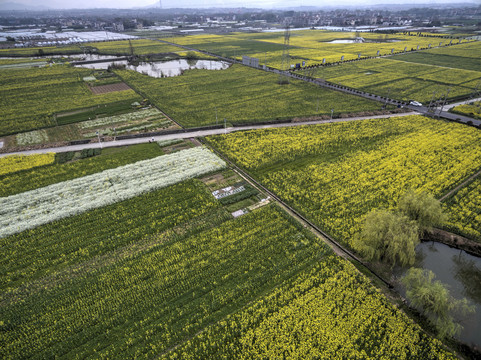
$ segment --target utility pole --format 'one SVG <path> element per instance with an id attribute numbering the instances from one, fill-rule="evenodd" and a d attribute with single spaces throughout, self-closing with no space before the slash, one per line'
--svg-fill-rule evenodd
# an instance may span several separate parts
<path id="1" fill-rule="evenodd" d="M 99 131 L 96 131 L 96 135 L 97 134 L 100 147 L 102 150 L 102 144 L 100 139 L 100 135 Z"/>
<path id="2" fill-rule="evenodd" d="M 215 107 L 216 121 L 216 126 L 218 124 L 217 109 L 217 107 Z"/>
<path id="3" fill-rule="evenodd" d="M 279 84 L 288 84 L 289 82 L 289 77 L 287 74 L 288 70 L 289 72 L 290 62 L 290 57 L 289 53 L 290 43 L 290 31 L 289 24 L 286 22 L 285 30 L 284 35 L 284 45 L 281 64 L 281 70 L 279 80 Z"/>
<path id="4" fill-rule="evenodd" d="M 435 106 L 435 99 L 436 91 L 434 91 L 433 94 L 433 96 L 429 104 L 428 109 L 428 113 L 433 112 L 434 112 L 433 110 L 433 106 Z"/>
<path id="5" fill-rule="evenodd" d="M 445 96 L 440 109 L 439 112 L 439 116 L 441 116 L 441 114 L 445 105 L 446 105 L 448 96 L 450 91 L 450 88 L 448 88 L 448 89 Z"/>

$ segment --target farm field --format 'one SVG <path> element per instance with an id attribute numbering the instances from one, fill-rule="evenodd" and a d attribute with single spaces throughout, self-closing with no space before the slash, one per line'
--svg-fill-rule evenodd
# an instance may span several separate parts
<path id="1" fill-rule="evenodd" d="M 78 54 L 83 53 L 82 49 L 76 45 L 71 45 L 69 46 L 48 46 L 40 47 L 20 48 L 4 49 L 0 49 L 0 57 L 11 56 L 32 56 L 55 55 L 59 55 Z"/>
<path id="2" fill-rule="evenodd" d="M 478 177 L 467 186 L 458 191 L 455 195 L 449 198 L 444 204 L 445 209 L 449 216 L 445 227 L 450 230 L 471 239 L 476 240 L 481 242 L 481 178 Z"/>
<path id="3" fill-rule="evenodd" d="M 395 310 L 349 262 L 335 256 L 328 256 L 323 258 L 315 265 L 301 272 L 298 276 L 287 281 L 270 293 L 242 310 L 211 326 L 188 342 L 161 357 L 165 359 L 206 358 L 236 358 L 251 359 L 270 358 L 305 359 L 309 358 L 330 359 L 364 358 L 369 359 L 392 358 L 407 359 L 411 358 L 434 359 L 446 359 L 452 357 L 441 349 L 437 341 L 428 340 L 404 314 Z M 379 333 L 383 333 L 391 339 L 388 345 Z"/>
<path id="4" fill-rule="evenodd" d="M 214 343 L 219 354 L 242 354 L 242 343 L 250 348 L 247 358 L 282 353 L 288 339 L 291 350 L 301 355 L 322 348 L 330 354 L 342 344 L 350 356 L 394 354 L 400 357 L 419 356 L 428 359 L 453 357 L 442 348 L 440 342 L 425 335 L 419 327 L 392 305 L 347 261 L 333 256 L 331 250 L 273 203 L 234 219 L 201 181 L 192 178 L 178 183 L 125 200 L 39 226 L 0 239 L 3 255 L 0 264 L 0 315 L 2 319 L 2 357 L 98 357 L 102 358 L 135 357 L 177 357 L 192 351 L 191 345 L 201 346 L 202 351 L 209 351 Z M 308 327 L 315 331 L 314 323 L 319 316 L 325 316 L 324 336 L 315 338 L 311 344 L 294 335 L 262 331 L 273 321 L 292 327 Z M 340 325 L 348 334 L 360 325 L 367 336 L 340 338 L 327 323 Z M 285 313 L 300 311 L 299 305 L 307 306 L 311 315 L 289 317 Z M 267 337 L 260 342 L 254 341 L 254 335 L 260 331 Z M 210 184 L 218 176 L 213 174 L 201 180 Z M 266 353 L 265 341 L 274 346 Z"/>
<path id="5" fill-rule="evenodd" d="M 65 153 L 62 157 L 66 160 L 60 160 L 61 154 L 56 154 L 56 162 L 40 167 L 23 170 L 22 172 L 4 174 L 0 176 L 0 197 L 5 197 L 16 194 L 57 183 L 96 173 L 139 161 L 153 158 L 163 154 L 162 149 L 156 144 L 142 144 L 121 148 L 115 148 L 103 149 L 100 155 L 93 157 L 89 157 L 82 159 L 76 159 L 75 153 Z M 2 157 L 0 161 L 4 161 Z"/>
<path id="6" fill-rule="evenodd" d="M 188 70 L 181 76 L 166 78 L 154 78 L 127 70 L 117 70 L 116 73 L 127 83 L 137 91 L 145 96 L 171 118 L 185 127 L 192 127 L 205 125 L 216 124 L 216 111 L 218 124 L 223 123 L 224 118 L 230 123 L 244 123 L 332 114 L 330 109 L 334 109 L 334 114 L 345 113 L 354 113 L 381 109 L 381 104 L 353 96 L 344 95 L 340 98 L 337 92 L 326 90 L 299 80 L 292 80 L 289 85 L 278 85 L 278 75 L 238 65 L 232 65 L 229 69 L 216 71 L 206 70 Z"/>
<path id="7" fill-rule="evenodd" d="M 59 125 L 49 128 L 39 130 L 35 130 L 5 137 L 4 148 L 14 148 L 24 146 L 62 142 L 83 139 L 97 139 L 97 132 L 101 137 L 106 136 L 112 138 L 115 136 L 168 129 L 180 128 L 156 108 L 148 107 L 137 109 L 133 108 L 129 103 L 124 106 L 119 106 L 120 115 L 97 117 L 94 111 L 103 111 L 103 108 L 96 108 L 92 111 L 79 112 L 68 116 L 57 116 L 56 120 Z M 84 120 L 91 117 L 94 120 Z M 111 110 L 115 110 L 112 105 Z"/>
<path id="8" fill-rule="evenodd" d="M 41 66 L 45 66 L 47 63 L 46 59 L 35 59 L 27 58 L 19 59 L 15 59 L 11 58 L 13 59 L 0 59 L 0 70 L 11 69 L 23 68 L 27 68 Z"/>
<path id="9" fill-rule="evenodd" d="M 481 71 L 481 62 L 478 55 L 481 51 L 481 42 L 479 41 L 462 44 L 456 46 L 431 49 L 420 52 L 395 56 L 392 58 L 410 62 L 431 65 L 442 66 L 450 68 L 454 68 L 477 71 Z"/>
<path id="10" fill-rule="evenodd" d="M 340 61 L 342 56 L 347 60 L 357 59 L 360 53 L 362 57 L 377 56 L 377 50 L 382 55 L 390 54 L 393 49 L 395 53 L 413 49 L 419 45 L 420 49 L 427 48 L 430 44 L 437 47 L 441 41 L 445 46 L 452 40 L 439 37 L 410 36 L 406 34 L 380 34 L 345 32 L 334 32 L 322 30 L 308 30 L 296 31 L 292 30 L 290 40 L 290 53 L 292 64 L 306 61 L 306 65 L 313 65 L 322 63 L 322 59 L 326 59 L 326 64 Z M 259 58 L 259 62 L 275 68 L 280 68 L 284 42 L 284 32 L 272 32 L 270 33 L 233 33 L 225 35 L 196 35 L 174 38 L 175 43 L 189 46 L 221 55 L 241 59 L 242 55 L 246 55 Z M 337 40 L 354 40 L 357 36 L 361 36 L 367 41 L 363 43 L 330 43 Z M 452 43 L 456 44 L 460 40 L 454 39 Z"/>
<path id="11" fill-rule="evenodd" d="M 468 116 L 477 119 L 481 119 L 481 101 L 474 101 L 476 102 L 471 102 L 467 104 L 464 104 L 458 105 L 449 110 L 451 111 L 450 112 Z"/>
<path id="12" fill-rule="evenodd" d="M 139 55 L 143 55 L 152 54 L 173 52 L 182 51 L 183 49 L 175 46 L 163 43 L 158 41 L 142 39 L 143 40 L 131 40 L 130 44 L 131 43 L 134 50 L 134 54 Z M 131 50 L 129 41 L 125 40 L 120 41 L 98 42 L 88 43 L 88 46 L 96 48 L 100 54 L 121 55 L 131 55 Z"/>
<path id="13" fill-rule="evenodd" d="M 174 139 L 131 146 L 0 158 L 0 359 L 38 358 L 285 359 L 383 358 L 388 359 L 456 359 L 446 346 L 404 312 L 406 305 L 362 266 L 338 255 L 272 198 L 240 175 L 198 139 Z M 174 127 L 170 117 L 185 128 L 225 123 L 229 125 L 315 118 L 345 117 L 349 114 L 370 115 L 380 111 L 382 104 L 292 79 L 290 84 L 278 85 L 279 75 L 235 64 L 224 70 L 188 70 L 176 77 L 156 78 L 121 68 L 97 71 L 62 65 L 34 68 L 26 60 L 0 61 L 0 138 L 3 150 L 49 143 L 114 136 Z M 348 248 L 370 209 L 394 208 L 400 196 L 410 189 L 424 190 L 439 198 L 481 168 L 481 134 L 478 128 L 417 115 L 247 131 L 208 137 L 207 142 Z M 315 77 L 396 99 L 425 101 L 450 89 L 450 98 L 469 93 L 481 82 L 477 44 L 470 43 L 386 58 L 369 59 L 316 69 Z M 360 33 L 368 41 L 361 44 L 335 44 L 332 40 L 351 40 L 360 34 L 309 30 L 291 32 L 291 62 L 307 61 L 307 65 L 339 61 L 341 55 L 348 59 L 392 52 L 449 42 L 450 38 L 388 34 Z M 284 32 L 186 36 L 165 39 L 238 59 L 245 55 L 257 57 L 271 66 L 280 67 Z M 449 217 L 444 228 L 481 242 L 481 178 L 477 178 L 442 204 Z M 150 40 L 132 40 L 136 55 L 165 53 L 188 56 L 184 49 Z M 129 41 L 89 43 L 102 54 L 129 55 L 131 50 Z M 452 69 L 446 66 L 451 61 L 463 63 Z"/>
<path id="14" fill-rule="evenodd" d="M 191 178 L 207 173 L 219 170 L 226 166 L 224 162 L 207 149 L 200 147 L 196 147 L 177 152 L 102 171 L 101 173 L 89 175 L 58 183 L 0 199 L 0 237 L 6 236 L 57 220 L 124 200 Z"/>
<path id="15" fill-rule="evenodd" d="M 0 70 L 0 82 L 2 86 L 0 90 L 0 105 L 2 109 L 2 117 L 0 123 L 0 136 L 30 130 L 54 126 L 56 122 L 53 115 L 57 113 L 75 110 L 95 106 L 109 106 L 113 103 L 116 107 L 120 103 L 130 104 L 134 102 L 139 102 L 143 99 L 132 90 L 121 91 L 98 95 L 94 95 L 83 80 L 83 77 L 87 77 L 91 74 L 91 70 L 75 68 L 64 65 L 56 65 L 49 67 L 41 68 Z"/>
<path id="16" fill-rule="evenodd" d="M 338 66 L 325 67 L 316 69 L 313 73 L 313 77 L 344 85 L 378 95 L 406 101 L 412 99 L 422 102 L 427 102 L 431 100 L 435 91 L 438 99 L 450 89 L 449 98 L 471 94 L 481 80 L 481 71 L 453 69 L 432 65 L 420 64 L 412 62 L 400 61 L 404 57 L 392 58 L 372 59 L 343 64 Z"/>
<path id="17" fill-rule="evenodd" d="M 51 164 L 53 164 L 55 160 L 55 153 L 49 153 L 47 154 L 19 155 L 14 155 L 6 156 L 0 159 L 0 176 L 12 174 L 17 172 Z"/>
<path id="18" fill-rule="evenodd" d="M 252 131 L 209 137 L 208 141 L 239 165 L 251 173 L 271 190 L 344 244 L 350 245 L 352 237 L 358 232 L 365 215 L 372 209 L 394 207 L 399 197 L 410 188 L 426 190 L 438 198 L 480 168 L 480 164 L 476 160 L 481 154 L 481 134 L 478 129 L 413 115 L 407 117 L 289 128 Z"/>

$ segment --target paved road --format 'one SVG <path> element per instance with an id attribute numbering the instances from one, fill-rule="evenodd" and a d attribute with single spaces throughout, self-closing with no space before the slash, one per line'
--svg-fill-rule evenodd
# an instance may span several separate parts
<path id="1" fill-rule="evenodd" d="M 218 129 L 204 130 L 181 133 L 170 134 L 158 136 L 154 136 L 154 141 L 200 137 L 229 133 L 233 132 L 257 129 L 274 128 L 288 127 L 329 123 L 355 121 L 377 118 L 385 118 L 411 115 L 414 113 L 404 113 L 402 114 L 380 115 L 376 116 L 358 117 L 346 118 L 342 119 L 324 120 L 301 122 L 286 123 L 262 125 L 255 125 L 236 127 L 231 127 L 224 129 Z M 21 151 L 13 153 L 4 153 L 0 154 L 0 157 L 13 154 L 21 154 L 25 155 L 42 153 L 55 152 L 80 151 L 84 149 L 95 148 L 117 147 L 150 142 L 153 137 L 141 137 L 143 138 L 138 138 L 98 143 L 98 142 L 86 144 L 41 149 Z"/>
<path id="2" fill-rule="evenodd" d="M 470 117 L 452 113 L 444 110 L 440 112 L 441 109 L 436 109 L 434 113 L 428 112 L 428 108 L 424 106 L 415 106 L 409 105 L 404 107 L 422 114 L 455 121 L 459 121 L 465 123 L 472 122 L 474 125 L 479 126 L 481 125 L 481 120 L 470 118 Z M 447 108 L 445 106 L 443 109 Z"/>
<path id="3" fill-rule="evenodd" d="M 470 99 L 462 101 L 463 102 L 458 102 L 450 104 L 445 105 L 443 109 L 446 110 L 448 110 L 456 106 L 468 103 L 477 101 L 481 101 L 481 98 L 473 98 L 475 99 Z"/>

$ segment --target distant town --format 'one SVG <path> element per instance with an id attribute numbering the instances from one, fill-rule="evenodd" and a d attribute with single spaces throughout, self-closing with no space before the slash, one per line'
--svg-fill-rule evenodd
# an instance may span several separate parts
<path id="1" fill-rule="evenodd" d="M 235 31 L 273 31 L 282 29 L 287 25 L 294 29 L 299 28 L 317 28 L 344 31 L 374 31 L 383 32 L 416 31 L 452 34 L 470 32 L 481 33 L 481 6 L 465 4 L 457 4 L 434 7 L 383 6 L 358 9 L 320 9 L 309 7 L 302 7 L 285 10 L 271 10 L 240 8 L 224 9 L 163 9 L 159 8 L 131 9 L 53 10 L 42 11 L 18 10 L 0 10 L 0 48 L 57 45 L 93 41 L 116 40 L 128 39 L 132 36 L 144 37 L 161 33 L 181 34 L 194 33 L 225 33 Z M 90 33 L 94 31 L 110 32 L 105 35 Z M 111 33 L 123 33 L 115 36 Z"/>

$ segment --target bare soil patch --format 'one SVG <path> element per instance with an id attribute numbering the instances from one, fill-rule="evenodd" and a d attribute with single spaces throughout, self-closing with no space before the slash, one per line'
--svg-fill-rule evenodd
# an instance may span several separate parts
<path id="1" fill-rule="evenodd" d="M 89 87 L 92 92 L 97 95 L 100 94 L 104 94 L 114 92 L 122 91 L 131 89 L 126 83 L 122 82 L 120 83 L 97 86 L 93 87 Z"/>

